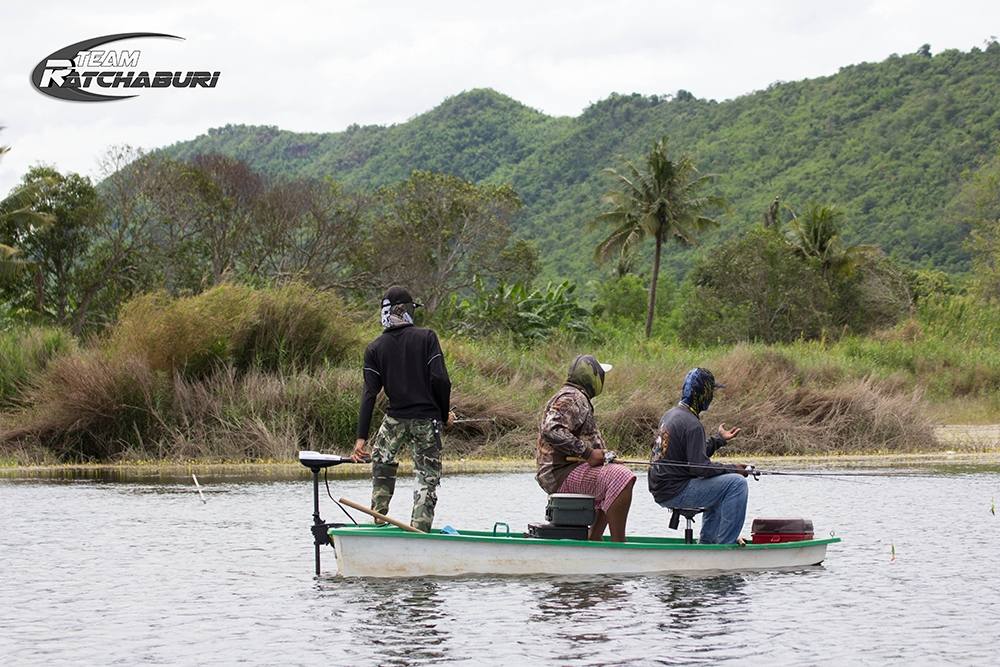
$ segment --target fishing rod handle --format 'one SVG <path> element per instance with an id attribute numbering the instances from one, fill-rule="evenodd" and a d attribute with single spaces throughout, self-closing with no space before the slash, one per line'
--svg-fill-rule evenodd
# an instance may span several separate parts
<path id="1" fill-rule="evenodd" d="M 564 459 L 568 462 L 575 462 L 584 463 L 589 462 L 587 458 L 576 456 L 568 456 Z M 615 461 L 616 457 L 616 453 L 612 451 L 607 451 L 605 454 L 604 463 L 611 463 Z"/>

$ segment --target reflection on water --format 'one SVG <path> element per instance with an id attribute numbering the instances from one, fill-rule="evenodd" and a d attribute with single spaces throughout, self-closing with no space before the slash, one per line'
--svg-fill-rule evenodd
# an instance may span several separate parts
<path id="1" fill-rule="evenodd" d="M 325 576 L 313 578 L 309 526 L 312 500 L 309 479 L 247 481 L 227 476 L 200 478 L 207 502 L 202 503 L 189 479 L 92 480 L 0 480 L 0 652 L 5 664 L 52 662 L 210 664 L 250 663 L 384 665 L 423 664 L 711 664 L 732 660 L 786 664 L 883 661 L 989 663 L 1000 649 L 995 624 L 1000 615 L 1000 588 L 996 581 L 996 548 L 1000 519 L 990 513 L 990 499 L 1000 496 L 1000 474 L 991 469 L 963 469 L 960 475 L 879 478 L 869 485 L 835 484 L 816 478 L 770 478 L 751 485 L 749 516 L 808 516 L 822 535 L 834 529 L 845 541 L 830 548 L 825 565 L 794 571 L 713 574 L 705 576 L 473 577 L 430 579 L 342 579 L 335 576 L 333 550 L 324 549 Z M 529 473 L 448 477 L 440 495 L 438 523 L 485 530 L 499 519 L 517 529 L 542 517 L 545 499 Z M 668 534 L 665 511 L 637 492 L 629 525 L 635 533 Z M 331 479 L 334 494 L 363 500 L 371 490 L 367 479 Z M 408 517 L 411 480 L 401 478 L 392 513 Z M 323 511 L 332 519 L 338 510 L 327 503 Z"/>
<path id="2" fill-rule="evenodd" d="M 588 643 L 605 643 L 608 639 L 607 629 L 596 622 L 593 628 L 586 622 L 597 621 L 607 615 L 612 615 L 626 605 L 629 596 L 625 582 L 607 578 L 587 581 L 553 581 L 538 585 L 537 596 L 537 606 L 530 619 L 545 627 L 550 619 L 570 617 L 574 622 L 567 628 L 558 632 L 557 637 L 583 650 Z"/>
<path id="3" fill-rule="evenodd" d="M 439 662 L 445 658 L 450 625 L 444 612 L 439 583 L 433 580 L 379 581 L 363 582 L 353 602 L 362 610 L 368 620 L 351 629 L 352 639 L 359 644 L 370 647 L 379 657 L 380 664 L 411 664 L 415 662 Z M 321 600 L 328 593 L 331 604 L 338 604 L 343 592 L 344 583 L 320 581 Z"/>
<path id="4" fill-rule="evenodd" d="M 745 587 L 747 574 L 722 574 L 702 578 L 674 577 L 663 580 L 663 584 L 653 593 L 661 613 L 657 623 L 659 629 L 665 631 L 682 631 L 695 627 L 713 617 L 723 615 L 719 620 L 724 621 L 724 614 L 734 609 L 740 609 L 743 603 L 747 602 Z"/>

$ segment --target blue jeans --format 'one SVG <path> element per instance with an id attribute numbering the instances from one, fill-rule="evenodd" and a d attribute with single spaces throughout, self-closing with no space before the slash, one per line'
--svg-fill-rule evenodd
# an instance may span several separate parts
<path id="1" fill-rule="evenodd" d="M 675 507 L 682 508 L 705 507 L 699 542 L 706 544 L 723 544 L 736 543 L 745 520 L 748 492 L 747 480 L 741 475 L 733 472 L 712 477 L 691 479 L 680 493 L 665 501 L 658 503 L 663 507 L 671 508 Z"/>

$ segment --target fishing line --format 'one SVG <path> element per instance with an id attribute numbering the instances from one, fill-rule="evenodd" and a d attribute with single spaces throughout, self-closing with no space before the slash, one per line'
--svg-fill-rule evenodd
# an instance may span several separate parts
<path id="1" fill-rule="evenodd" d="M 344 513 L 355 525 L 359 525 L 352 515 L 344 508 L 342 504 L 333 497 L 329 487 L 328 478 L 328 469 L 324 469 L 324 483 L 329 497 Z"/>

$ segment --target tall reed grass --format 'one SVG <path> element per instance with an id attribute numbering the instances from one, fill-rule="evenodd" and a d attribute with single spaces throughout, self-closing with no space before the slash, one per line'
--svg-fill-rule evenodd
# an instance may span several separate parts
<path id="1" fill-rule="evenodd" d="M 378 332 L 353 318 L 335 295 L 296 284 L 264 290 L 226 285 L 197 296 L 173 299 L 161 294 L 144 296 L 126 305 L 117 324 L 104 338 L 80 350 L 61 333 L 31 333 L 21 348 L 0 342 L 9 387 L 2 422 L 0 454 L 23 459 L 28 451 L 65 460 L 225 460 L 291 459 L 302 446 L 347 454 L 353 442 L 362 380 L 360 365 L 363 340 Z M 785 345 L 692 348 L 626 331 L 608 332 L 599 344 L 587 345 L 566 338 L 525 347 L 508 339 L 474 340 L 452 337 L 441 340 L 454 385 L 452 406 L 461 416 L 493 419 L 456 426 L 446 434 L 446 456 L 532 457 L 541 409 L 562 383 L 571 359 L 586 351 L 614 364 L 603 394 L 594 401 L 598 423 L 612 447 L 632 456 L 645 456 L 660 416 L 677 402 L 684 373 L 695 365 L 709 367 L 726 385 L 702 420 L 711 434 L 721 421 L 744 430 L 728 449 L 739 455 L 927 450 L 934 447 L 929 401 L 952 401 L 959 395 L 982 401 L 1000 395 L 1000 355 L 982 334 L 957 347 L 931 325 L 916 319 L 872 338 L 798 342 Z"/>

